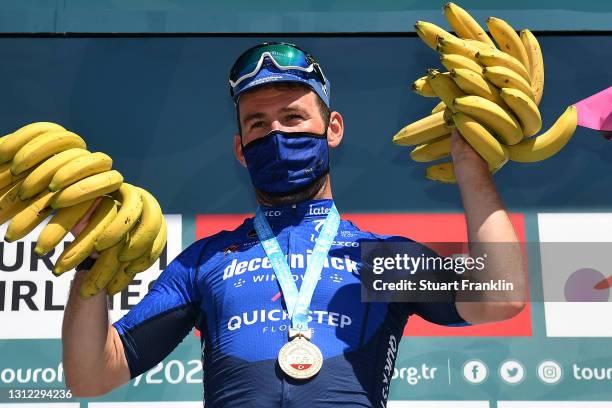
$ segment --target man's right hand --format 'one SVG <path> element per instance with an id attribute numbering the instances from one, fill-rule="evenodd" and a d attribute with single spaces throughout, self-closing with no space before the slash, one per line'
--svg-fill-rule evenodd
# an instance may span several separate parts
<path id="1" fill-rule="evenodd" d="M 130 373 L 122 342 L 116 329 L 110 323 L 108 313 L 107 293 L 104 289 L 91 298 L 86 300 L 81 299 L 78 293 L 80 285 L 87 275 L 75 275 L 75 281 L 71 288 L 68 301 L 65 309 L 62 328 L 63 364 L 66 384 L 76 397 L 90 397 L 103 395 L 124 384 L 130 380 Z M 87 212 L 71 231 L 75 237 L 85 229 L 94 211 L 101 201 L 101 196 L 93 204 Z M 95 250 L 90 256 L 94 258 L 98 258 L 98 254 Z"/>
<path id="2" fill-rule="evenodd" d="M 73 235 L 75 237 L 83 231 L 86 227 L 93 213 L 99 204 L 103 197 L 98 197 L 91 207 L 87 212 L 72 229 L 71 232 Z M 90 255 L 90 257 L 95 259 L 99 256 L 98 252 L 94 250 Z"/>

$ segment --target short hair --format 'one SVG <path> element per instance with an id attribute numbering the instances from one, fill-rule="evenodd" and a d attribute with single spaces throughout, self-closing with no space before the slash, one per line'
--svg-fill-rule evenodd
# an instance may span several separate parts
<path id="1" fill-rule="evenodd" d="M 309 91 L 315 93 L 317 106 L 324 123 L 326 130 L 328 126 L 330 119 L 331 111 L 329 108 L 317 93 L 313 91 L 310 87 L 302 83 L 298 82 L 291 82 L 275 82 L 267 84 L 255 88 L 252 90 L 259 89 L 266 87 L 270 87 L 277 90 L 292 90 L 302 88 Z M 242 132 L 239 115 L 237 115 L 238 127 L 240 135 L 242 135 Z M 238 114 L 238 104 L 236 107 Z M 251 90 L 244 92 L 247 93 L 251 91 Z"/>

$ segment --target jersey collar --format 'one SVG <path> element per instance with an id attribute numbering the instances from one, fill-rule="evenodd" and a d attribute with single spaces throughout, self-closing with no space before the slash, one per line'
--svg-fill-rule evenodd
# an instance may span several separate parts
<path id="1" fill-rule="evenodd" d="M 325 218 L 334 204 L 333 199 L 314 199 L 300 202 L 295 204 L 282 206 L 261 206 L 265 216 L 270 221 L 282 219 Z"/>

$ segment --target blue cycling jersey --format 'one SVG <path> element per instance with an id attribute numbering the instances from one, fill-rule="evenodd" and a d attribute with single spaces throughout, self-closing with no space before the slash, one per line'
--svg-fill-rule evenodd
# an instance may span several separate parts
<path id="1" fill-rule="evenodd" d="M 278 351 L 287 342 L 290 323 L 274 272 L 253 228 L 253 218 L 248 218 L 235 231 L 223 231 L 193 243 L 170 263 L 144 298 L 114 325 L 121 337 L 132 378 L 150 369 L 167 356 L 195 326 L 203 335 L 204 398 L 207 407 L 219 408 L 232 407 L 385 407 L 396 354 L 405 324 L 412 313 L 434 323 L 450 325 L 464 324 L 453 303 L 367 303 L 361 301 L 360 272 L 360 243 L 366 241 L 395 241 L 408 239 L 395 236 L 383 236 L 359 230 L 352 222 L 342 220 L 311 302 L 309 327 L 313 329 L 312 341 L 321 349 L 324 359 L 321 371 L 311 380 L 291 380 L 277 366 Z M 294 205 L 278 207 L 264 207 L 264 213 L 284 253 L 299 288 L 312 249 L 333 200 L 310 200 Z M 424 245 L 422 251 L 432 253 Z"/>

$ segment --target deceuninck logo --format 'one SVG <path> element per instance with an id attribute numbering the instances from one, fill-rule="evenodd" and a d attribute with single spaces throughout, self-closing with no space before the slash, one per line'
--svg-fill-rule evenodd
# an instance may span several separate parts
<path id="1" fill-rule="evenodd" d="M 45 221 L 24 238 L 13 243 L 0 242 L 0 327 L 10 327 L 11 330 L 0 330 L 0 339 L 27 339 L 60 338 L 63 314 L 74 272 L 69 271 L 56 278 L 51 272 L 55 262 L 72 238 L 68 238 L 46 256 L 40 257 L 34 252 L 37 237 L 46 223 Z M 168 242 L 160 259 L 148 270 L 138 274 L 130 286 L 121 293 L 114 296 L 110 305 L 110 317 L 113 322 L 121 317 L 144 296 L 169 261 L 178 255 L 182 248 L 182 215 L 166 215 L 168 230 Z M 0 236 L 4 236 L 8 224 L 6 222 L 0 229 Z"/>
<path id="2" fill-rule="evenodd" d="M 264 270 L 273 273 L 272 265 L 268 257 L 253 257 L 247 260 L 240 261 L 236 258 L 232 259 L 225 267 L 223 271 L 223 280 L 246 274 L 254 277 L 253 282 L 262 281 L 261 275 L 256 275 L 257 271 Z M 358 263 L 347 255 L 341 257 L 331 256 L 324 260 L 324 268 L 329 268 L 346 273 L 350 273 L 357 276 L 359 273 Z M 312 251 L 308 250 L 304 253 L 294 253 L 285 255 L 290 268 L 293 270 L 298 269 L 304 269 L 307 267 Z M 266 278 L 262 280 L 268 281 Z"/>

